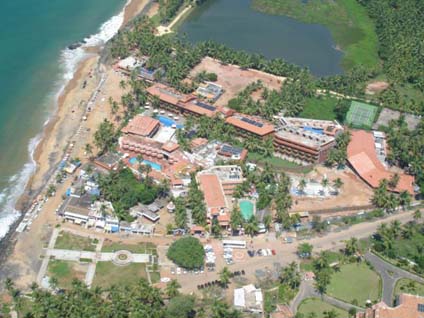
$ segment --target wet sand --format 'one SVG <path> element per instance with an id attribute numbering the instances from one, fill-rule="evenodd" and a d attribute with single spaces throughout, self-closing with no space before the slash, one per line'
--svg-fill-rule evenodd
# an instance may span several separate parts
<path id="1" fill-rule="evenodd" d="M 42 138 L 33 155 L 37 168 L 27 185 L 24 193 L 18 201 L 16 205 L 19 210 L 26 211 L 34 201 L 44 198 L 47 183 L 54 177 L 58 165 L 66 153 L 69 153 L 71 158 L 84 155 L 83 147 L 87 143 L 92 143 L 93 135 L 99 124 L 105 117 L 112 120 L 106 96 L 110 96 L 119 101 L 123 92 L 119 88 L 120 75 L 116 74 L 109 66 L 103 65 L 99 62 L 101 50 L 100 46 L 86 49 L 87 56 L 78 66 L 73 78 L 67 84 L 58 98 L 56 110 L 43 130 Z M 66 182 L 58 187 L 56 196 L 48 200 L 31 226 L 30 230 L 19 234 L 14 231 L 25 213 L 21 217 L 14 225 L 6 237 L 0 242 L 0 260 L 3 264 L 0 269 L 0 290 L 3 285 L 1 281 L 8 277 L 15 279 L 18 286 L 25 288 L 33 281 L 39 267 L 40 257 L 43 248 L 50 235 L 52 228 L 57 222 L 55 211 L 61 202 L 61 195 L 71 183 L 70 177 Z M 124 14 L 124 25 L 140 13 L 151 0 L 134 0 L 126 6 Z M 96 100 L 99 104 L 94 106 L 91 112 L 86 113 L 87 104 L 99 86 L 102 78 L 111 80 L 106 80 Z M 75 145 L 74 149 L 69 147 L 70 143 Z M 83 116 L 87 116 L 87 121 L 83 120 Z"/>

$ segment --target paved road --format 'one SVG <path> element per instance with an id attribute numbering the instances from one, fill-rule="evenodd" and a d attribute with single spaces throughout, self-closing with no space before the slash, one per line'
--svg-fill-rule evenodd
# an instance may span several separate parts
<path id="1" fill-rule="evenodd" d="M 277 255 L 269 257 L 259 257 L 249 258 L 247 255 L 244 260 L 238 261 L 234 264 L 229 266 L 230 271 L 238 271 L 245 270 L 247 278 L 255 279 L 255 270 L 260 269 L 273 268 L 273 264 L 277 262 L 284 266 L 289 264 L 290 262 L 298 260 L 296 253 L 297 249 L 297 245 L 304 242 L 308 242 L 314 246 L 314 252 L 317 253 L 323 250 L 328 250 L 339 249 L 344 247 L 346 240 L 352 237 L 360 238 L 364 238 L 368 237 L 375 232 L 378 227 L 383 223 L 389 223 L 395 220 L 405 223 L 412 220 L 413 216 L 413 210 L 392 215 L 384 219 L 368 223 L 362 223 L 354 225 L 347 229 L 339 232 L 332 232 L 324 236 L 310 239 L 291 244 L 283 244 L 279 239 L 269 240 L 264 240 L 254 239 L 254 249 L 263 248 L 268 248 L 277 250 Z M 206 272 L 201 275 L 181 275 L 175 276 L 182 286 L 183 291 L 189 293 L 198 291 L 197 285 L 203 284 L 219 278 L 218 272 Z M 217 258 L 223 257 L 217 254 Z M 221 270 L 218 267 L 217 271 Z"/>
<path id="2" fill-rule="evenodd" d="M 315 289 L 313 285 L 313 281 L 302 281 L 301 285 L 299 289 L 299 292 L 290 304 L 290 308 L 292 312 L 296 313 L 298 307 L 303 300 L 309 298 L 317 298 L 321 299 L 325 302 L 342 309 L 348 311 L 352 308 L 354 308 L 358 311 L 363 311 L 364 309 L 358 306 L 353 305 L 332 297 L 327 295 L 322 295 L 318 293 Z"/>
<path id="3" fill-rule="evenodd" d="M 382 300 L 387 304 L 391 306 L 393 303 L 393 295 L 396 284 L 397 281 L 402 278 L 407 278 L 424 284 L 424 279 L 418 276 L 408 272 L 393 265 L 385 261 L 376 255 L 370 252 L 365 255 L 365 259 L 371 263 L 376 271 L 379 273 L 382 279 L 383 291 Z"/>

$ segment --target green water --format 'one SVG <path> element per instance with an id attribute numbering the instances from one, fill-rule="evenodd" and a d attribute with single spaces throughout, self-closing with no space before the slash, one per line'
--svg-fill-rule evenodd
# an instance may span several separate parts
<path id="1" fill-rule="evenodd" d="M 251 201 L 247 200 L 243 200 L 239 202 L 239 204 L 240 210 L 244 220 L 247 221 L 251 219 L 251 218 L 254 214 L 254 205 Z"/>
<path id="2" fill-rule="evenodd" d="M 54 108 L 53 98 L 64 81 L 63 75 L 71 69 L 65 70 L 61 53 L 68 45 L 98 32 L 102 24 L 120 12 L 125 4 L 125 0 L 1 0 L 0 5 L 0 38 L 1 42 L 0 59 L 0 209 L 0 238 L 2 234 L 2 217 L 13 211 L 12 200 L 24 185 L 25 173 L 31 170 L 28 164 L 25 172 L 21 169 L 30 160 L 28 149 L 29 141 L 41 132 L 42 126 Z"/>
<path id="3" fill-rule="evenodd" d="M 261 54 L 268 58 L 283 58 L 287 61 L 310 69 L 312 73 L 318 76 L 326 76 L 342 73 L 341 61 L 343 54 L 335 49 L 336 45 L 332 39 L 330 31 L 322 25 L 304 23 L 285 16 L 273 16 L 255 11 L 251 8 L 249 0 L 209 0 L 194 10 L 179 28 L 179 34 L 187 36 L 188 40 L 194 42 L 210 40 L 225 44 L 233 48 Z"/>

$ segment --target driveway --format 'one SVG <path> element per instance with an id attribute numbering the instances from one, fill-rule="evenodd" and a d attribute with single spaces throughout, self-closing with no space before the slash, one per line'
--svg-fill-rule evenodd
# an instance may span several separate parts
<path id="1" fill-rule="evenodd" d="M 395 289 L 396 283 L 399 279 L 404 278 L 410 279 L 416 281 L 420 283 L 424 283 L 424 279 L 418 276 L 408 272 L 389 263 L 385 261 L 376 255 L 370 252 L 365 255 L 365 259 L 371 263 L 375 270 L 375 271 L 379 273 L 382 279 L 383 291 L 382 300 L 387 304 L 391 306 L 393 305 L 393 294 Z"/>

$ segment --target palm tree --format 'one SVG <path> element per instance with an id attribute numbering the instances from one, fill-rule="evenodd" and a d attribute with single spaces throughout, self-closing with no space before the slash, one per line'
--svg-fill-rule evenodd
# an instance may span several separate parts
<path id="1" fill-rule="evenodd" d="M 257 233 L 259 229 L 258 227 L 258 223 L 256 218 L 254 217 L 256 216 L 252 216 L 249 220 L 249 221 L 244 224 L 244 229 L 246 234 L 250 235 L 252 237 Z"/>
<path id="2" fill-rule="evenodd" d="M 346 240 L 345 251 L 346 255 L 350 255 L 349 256 L 356 254 L 356 251 L 357 253 L 359 247 L 358 243 L 358 239 L 354 237 L 352 237 L 352 238 L 347 241 Z"/>
<path id="3" fill-rule="evenodd" d="M 422 214 L 420 210 L 418 209 L 414 212 L 413 217 L 414 221 L 417 222 L 422 218 Z"/>
<path id="4" fill-rule="evenodd" d="M 325 194 L 325 191 L 327 188 L 329 184 L 329 181 L 327 177 L 324 177 L 321 181 L 322 190 Z"/>
<path id="5" fill-rule="evenodd" d="M 225 287 L 223 288 L 227 288 L 228 285 L 230 281 L 232 274 L 228 268 L 229 267 L 225 267 L 220 271 L 219 275 L 221 284 Z"/>
<path id="6" fill-rule="evenodd" d="M 280 275 L 280 280 L 281 278 L 282 283 L 286 284 L 291 287 L 290 288 L 294 290 L 299 287 L 301 280 L 301 279 L 296 262 L 291 262 L 288 267 L 283 268 L 283 269 Z"/>
<path id="7" fill-rule="evenodd" d="M 119 83 L 119 86 L 122 90 L 126 89 L 127 85 L 127 83 L 123 80 L 122 79 Z"/>
<path id="8" fill-rule="evenodd" d="M 307 183 L 305 179 L 303 177 L 299 182 L 298 186 L 297 187 L 298 191 L 302 194 L 304 193 L 304 189 L 306 188 Z"/>
<path id="9" fill-rule="evenodd" d="M 8 278 L 5 281 L 5 287 L 7 291 L 11 292 L 14 288 L 14 284 L 12 279 Z"/>
<path id="10" fill-rule="evenodd" d="M 333 182 L 333 186 L 336 192 L 336 194 L 339 194 L 339 191 L 343 185 L 343 181 L 339 178 L 336 178 Z"/>
<path id="11" fill-rule="evenodd" d="M 409 207 L 411 203 L 411 195 L 406 191 L 402 191 L 399 196 L 399 203 L 405 211 L 405 208 L 409 208 Z"/>
<path id="12" fill-rule="evenodd" d="M 165 291 L 166 295 L 170 298 L 173 298 L 179 295 L 179 293 L 178 289 L 182 287 L 181 286 L 179 282 L 175 279 L 172 279 L 167 285 Z"/>
<path id="13" fill-rule="evenodd" d="M 90 157 L 93 153 L 93 149 L 91 144 L 87 143 L 86 142 L 85 148 L 84 146 L 85 151 L 88 155 Z"/>

